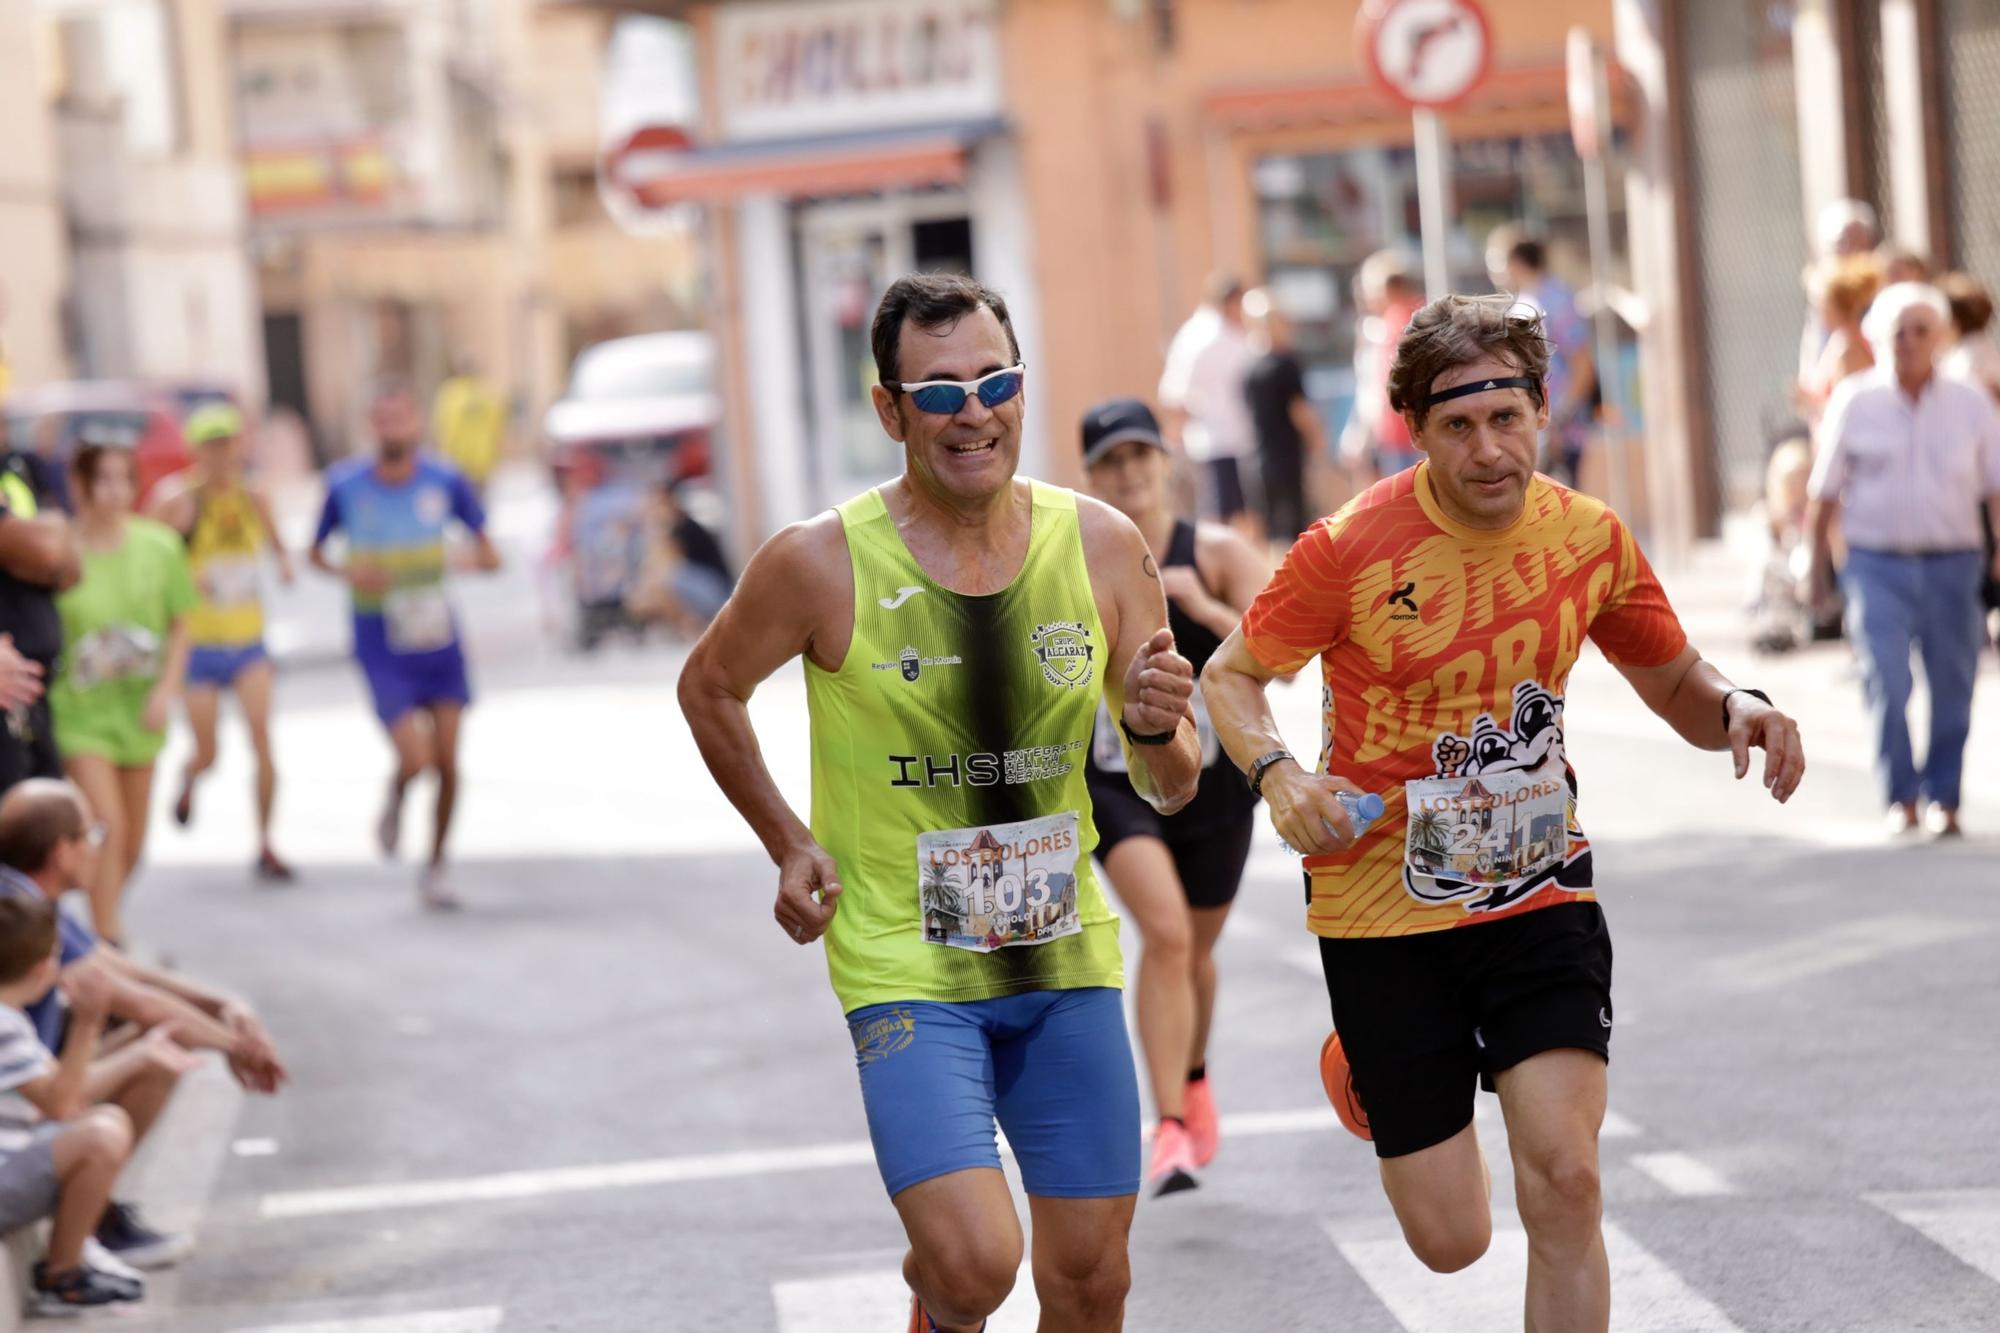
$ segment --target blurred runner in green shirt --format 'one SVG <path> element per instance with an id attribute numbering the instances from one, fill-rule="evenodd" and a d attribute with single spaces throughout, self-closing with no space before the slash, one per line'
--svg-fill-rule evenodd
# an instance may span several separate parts
<path id="1" fill-rule="evenodd" d="M 190 647 L 186 617 L 198 602 L 180 537 L 165 525 L 133 515 L 137 483 L 131 450 L 84 442 L 74 458 L 72 484 L 78 507 L 76 528 L 83 568 L 81 581 L 56 599 L 66 644 L 50 698 L 57 741 L 70 776 L 82 787 L 104 825 L 105 841 L 89 891 L 93 924 L 99 936 L 123 944 L 121 903 L 126 882 L 143 851 L 155 761 L 164 741 L 166 724 L 184 682 Z"/>

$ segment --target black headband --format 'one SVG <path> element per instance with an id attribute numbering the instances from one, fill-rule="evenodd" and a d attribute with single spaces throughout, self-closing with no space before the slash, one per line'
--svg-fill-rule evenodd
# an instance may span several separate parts
<path id="1" fill-rule="evenodd" d="M 1519 388 L 1539 392 L 1541 382 L 1537 377 L 1516 376 L 1492 379 L 1464 384 L 1452 388 L 1431 393 L 1423 401 L 1421 405 L 1425 410 L 1447 400 L 1496 389 Z"/>

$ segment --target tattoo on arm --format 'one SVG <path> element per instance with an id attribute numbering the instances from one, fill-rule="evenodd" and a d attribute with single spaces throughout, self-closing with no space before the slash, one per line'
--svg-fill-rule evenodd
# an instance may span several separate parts
<path id="1" fill-rule="evenodd" d="M 1153 557 L 1149 551 L 1143 556 L 1143 569 L 1147 576 L 1157 581 L 1158 577 L 1157 568 Z"/>

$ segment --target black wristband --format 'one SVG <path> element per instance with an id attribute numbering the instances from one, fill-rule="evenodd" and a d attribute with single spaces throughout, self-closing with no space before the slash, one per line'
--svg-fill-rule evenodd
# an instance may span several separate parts
<path id="1" fill-rule="evenodd" d="M 1748 694 L 1760 700 L 1767 705 L 1771 705 L 1770 697 L 1758 688 L 1732 688 L 1725 693 L 1722 699 L 1722 721 L 1725 732 L 1729 729 L 1730 723 L 1728 701 L 1736 694 Z"/>
<path id="2" fill-rule="evenodd" d="M 1172 742 L 1178 732 L 1178 728 L 1163 733 L 1149 734 L 1134 733 L 1121 717 L 1119 725 L 1122 732 L 1131 744 L 1143 746 L 1164 746 Z"/>
<path id="3" fill-rule="evenodd" d="M 1261 796 L 1261 784 L 1268 770 L 1277 763 L 1284 760 L 1291 760 L 1295 757 L 1286 749 L 1280 748 L 1261 756 L 1254 761 L 1246 776 L 1251 791 L 1254 796 Z"/>

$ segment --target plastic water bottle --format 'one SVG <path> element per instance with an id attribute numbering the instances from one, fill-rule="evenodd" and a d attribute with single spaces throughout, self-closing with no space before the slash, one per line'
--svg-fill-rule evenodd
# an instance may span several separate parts
<path id="1" fill-rule="evenodd" d="M 1357 839 L 1374 821 L 1382 816 L 1385 810 L 1385 803 L 1379 794 L 1371 792 L 1359 794 L 1337 792 L 1336 797 L 1348 813 Z"/>
<path id="2" fill-rule="evenodd" d="M 1379 794 L 1370 792 L 1357 794 L 1342 791 L 1334 794 L 1348 814 L 1357 840 L 1374 821 L 1382 816 L 1385 810 L 1383 798 Z M 1289 853 L 1296 855 L 1300 853 L 1280 836 L 1280 845 Z M 1331 832 L 1332 828 L 1322 819 L 1322 824 Z"/>

